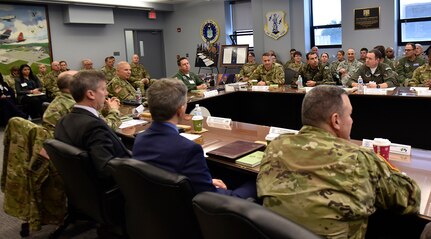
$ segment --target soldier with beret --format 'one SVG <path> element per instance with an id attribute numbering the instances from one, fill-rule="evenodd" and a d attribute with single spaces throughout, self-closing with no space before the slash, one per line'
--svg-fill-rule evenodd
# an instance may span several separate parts
<path id="1" fill-rule="evenodd" d="M 420 189 L 416 182 L 393 167 L 386 160 L 369 149 L 363 148 L 349 141 L 353 121 L 351 117 L 352 108 L 346 91 L 336 86 L 317 86 L 305 95 L 302 106 L 302 127 L 298 134 L 288 134 L 280 136 L 269 144 L 265 152 L 257 179 L 257 187 L 258 195 L 263 201 L 263 206 L 293 221 L 326 238 L 350 238 L 361 239 L 366 237 L 368 217 L 378 209 L 392 209 L 398 213 L 403 214 L 417 213 L 420 205 Z"/>

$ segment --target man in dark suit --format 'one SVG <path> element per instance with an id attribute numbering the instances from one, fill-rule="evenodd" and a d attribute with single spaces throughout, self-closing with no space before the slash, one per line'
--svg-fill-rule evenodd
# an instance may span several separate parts
<path id="1" fill-rule="evenodd" d="M 169 171 L 172 171 L 187 176 L 190 180 L 196 193 L 204 191 L 211 191 L 243 198 L 256 197 L 256 185 L 255 181 L 246 183 L 235 190 L 229 190 L 222 180 L 216 179 L 212 179 L 204 155 L 202 147 L 194 142 L 180 136 L 176 125 L 185 114 L 187 105 L 187 87 L 181 81 L 174 79 L 162 79 L 154 83 L 147 91 L 147 98 L 153 122 L 149 129 L 138 135 L 133 146 L 133 157 L 138 160 L 144 161 Z"/>
<path id="2" fill-rule="evenodd" d="M 108 93 L 104 74 L 97 71 L 90 70 L 77 73 L 71 83 L 70 88 L 71 93 L 76 103 L 71 112 L 61 119 L 57 124 L 55 128 L 55 138 L 66 143 L 82 149 L 88 151 L 89 155 L 92 160 L 98 176 L 102 179 L 111 179 L 111 167 L 107 167 L 108 161 L 116 157 L 131 157 L 130 152 L 123 144 L 115 133 L 99 116 L 98 110 L 102 109 L 105 103 L 108 103 L 111 108 L 118 109 L 119 103 L 117 98 L 105 100 Z"/>

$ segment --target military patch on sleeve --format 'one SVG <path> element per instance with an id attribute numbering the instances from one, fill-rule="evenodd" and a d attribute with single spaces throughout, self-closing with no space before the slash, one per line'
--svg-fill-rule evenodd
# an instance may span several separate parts
<path id="1" fill-rule="evenodd" d="M 122 89 L 122 87 L 120 86 L 118 87 L 116 87 L 114 91 L 116 92 L 114 93 L 119 93 Z"/>

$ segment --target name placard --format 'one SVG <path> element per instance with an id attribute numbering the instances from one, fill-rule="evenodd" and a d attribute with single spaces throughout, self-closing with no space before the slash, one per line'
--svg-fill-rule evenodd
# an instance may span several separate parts
<path id="1" fill-rule="evenodd" d="M 269 91 L 269 86 L 252 86 L 252 91 Z"/>
<path id="2" fill-rule="evenodd" d="M 209 127 L 219 128 L 224 129 L 230 130 L 232 129 L 231 126 L 232 121 L 230 118 L 226 118 L 210 116 L 208 117 L 206 122 Z"/>
<path id="3" fill-rule="evenodd" d="M 409 145 L 405 145 L 393 143 L 391 143 L 390 148 L 390 153 L 406 155 L 411 155 L 411 146 Z M 372 148 L 373 148 L 373 142 L 375 141 L 368 139 L 363 139 L 362 144 L 363 147 Z"/>
<path id="4" fill-rule="evenodd" d="M 204 92 L 204 98 L 210 97 L 218 95 L 218 91 L 216 90 L 210 90 L 212 91 L 208 91 Z"/>
<path id="5" fill-rule="evenodd" d="M 272 134 L 296 134 L 300 131 L 296 130 L 283 128 L 277 127 L 270 127 L 269 133 Z"/>
<path id="6" fill-rule="evenodd" d="M 136 114 L 140 114 L 144 111 L 144 107 L 142 104 L 140 105 L 134 109 L 134 113 Z"/>

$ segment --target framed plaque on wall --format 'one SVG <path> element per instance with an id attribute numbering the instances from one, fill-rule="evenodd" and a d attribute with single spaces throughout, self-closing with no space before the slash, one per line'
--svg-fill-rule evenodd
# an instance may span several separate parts
<path id="1" fill-rule="evenodd" d="M 368 29 L 372 29 L 379 28 L 380 26 L 380 7 L 374 7 L 372 8 L 371 8 L 354 9 L 354 29 L 357 30 Z"/>

